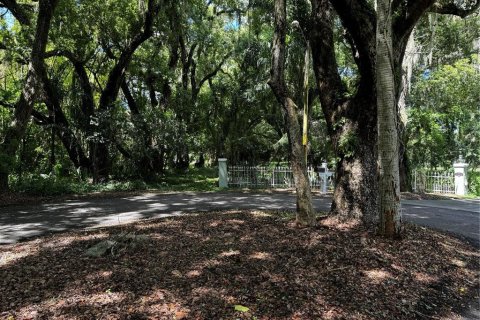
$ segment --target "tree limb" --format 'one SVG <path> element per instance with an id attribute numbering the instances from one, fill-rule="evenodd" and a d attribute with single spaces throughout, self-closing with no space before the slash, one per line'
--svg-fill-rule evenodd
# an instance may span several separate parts
<path id="1" fill-rule="evenodd" d="M 442 14 L 446 14 L 455 15 L 464 18 L 473 13 L 477 11 L 480 6 L 480 0 L 476 0 L 474 3 L 470 3 L 468 7 L 463 8 L 459 7 L 456 3 L 452 2 L 447 2 L 447 3 L 439 1 L 435 2 L 429 11 L 432 12 Z"/>
<path id="2" fill-rule="evenodd" d="M 0 7 L 2 7 L 8 9 L 15 18 L 18 21 L 23 25 L 30 25 L 31 23 L 31 18 L 30 16 L 33 10 L 32 6 L 27 4 L 19 4 L 14 0 L 0 0 Z"/>
<path id="3" fill-rule="evenodd" d="M 356 61 L 361 76 L 364 77 L 367 82 L 374 80 L 375 50 L 371 50 L 375 48 L 375 39 L 376 17 L 375 11 L 368 0 L 358 0 L 356 1 L 346 0 L 329 1 L 340 18 L 344 27 L 348 30 L 357 51 L 358 57 Z"/>
<path id="4" fill-rule="evenodd" d="M 153 22 L 160 9 L 160 3 L 156 0 L 148 0 L 147 9 L 144 19 L 143 30 L 135 35 L 127 48 L 125 48 L 119 57 L 117 62 L 108 75 L 108 79 L 105 87 L 101 94 L 99 106 L 100 109 L 105 110 L 109 108 L 114 102 L 117 96 L 127 68 L 136 49 L 144 42 L 153 35 Z"/>
<path id="5" fill-rule="evenodd" d="M 328 0 L 312 0 L 313 27 L 310 36 L 310 40 L 312 51 L 313 63 L 314 71 L 316 75 L 322 108 L 325 115 L 328 119 L 327 123 L 335 123 L 338 116 L 337 106 L 342 104 L 346 90 L 341 80 L 338 70 L 338 66 L 335 54 L 335 49 L 333 27 L 333 10 Z"/>
<path id="6" fill-rule="evenodd" d="M 215 68 L 215 69 L 203 77 L 200 81 L 197 87 L 196 83 L 194 88 L 193 86 L 194 85 L 192 82 L 192 91 L 198 94 L 198 93 L 206 81 L 216 76 L 218 72 L 219 72 L 226 61 L 231 55 L 231 51 L 230 53 L 226 54 L 221 61 Z"/>

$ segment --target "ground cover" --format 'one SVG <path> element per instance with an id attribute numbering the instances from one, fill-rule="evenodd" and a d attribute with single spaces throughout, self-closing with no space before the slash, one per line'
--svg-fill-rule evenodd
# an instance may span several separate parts
<path id="1" fill-rule="evenodd" d="M 143 192 L 183 192 L 187 191 L 198 192 L 218 191 L 218 177 L 217 170 L 212 168 L 203 168 L 199 169 L 192 169 L 187 172 L 171 172 L 159 178 L 158 181 L 146 183 L 140 180 L 124 181 L 111 181 L 106 183 L 96 184 L 86 181 L 80 181 L 70 178 L 60 178 L 53 176 L 32 176 L 21 181 L 15 180 L 12 186 L 12 192 L 0 194 L 0 207 L 8 205 L 34 203 L 52 201 L 60 201 L 64 199 L 81 198 L 118 197 L 139 194 Z"/>
<path id="2" fill-rule="evenodd" d="M 7 319 L 267 319 L 451 319 L 478 295 L 479 251 L 448 235 L 407 224 L 404 238 L 398 242 L 370 236 L 360 227 L 338 224 L 323 218 L 315 229 L 298 229 L 291 222 L 291 216 L 286 213 L 247 211 L 229 211 L 192 214 L 174 218 L 145 221 L 127 225 L 84 231 L 62 233 L 17 244 L 0 246 L 0 318 Z M 120 234 L 136 234 L 138 240 L 119 243 L 100 258 L 86 255 L 88 249 L 105 240 L 116 240 Z"/>

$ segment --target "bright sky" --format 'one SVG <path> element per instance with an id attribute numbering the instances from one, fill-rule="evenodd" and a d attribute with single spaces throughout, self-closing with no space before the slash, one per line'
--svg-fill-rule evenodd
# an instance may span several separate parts
<path id="1" fill-rule="evenodd" d="M 6 21 L 7 27 L 9 30 L 13 25 L 14 21 L 14 17 L 11 14 L 7 9 L 2 9 L 4 10 L 0 10 L 0 15 L 2 15 L 4 20 Z"/>

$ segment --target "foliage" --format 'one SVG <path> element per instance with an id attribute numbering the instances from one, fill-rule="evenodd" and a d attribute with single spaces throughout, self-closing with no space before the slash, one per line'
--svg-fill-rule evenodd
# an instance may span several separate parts
<path id="1" fill-rule="evenodd" d="M 480 196 L 480 171 L 476 170 L 473 170 L 469 171 L 467 176 L 468 182 L 468 189 L 471 194 L 478 197 Z"/>
<path id="2" fill-rule="evenodd" d="M 429 76 L 423 75 L 417 78 L 413 88 L 411 99 L 411 107 L 409 111 L 409 122 L 407 126 L 409 137 L 408 151 L 410 159 L 415 166 L 428 165 L 435 167 L 441 166 L 448 167 L 462 154 L 471 167 L 476 167 L 480 166 L 480 124 L 478 120 L 480 116 L 480 75 L 477 64 L 478 55 L 474 55 L 469 58 L 458 60 L 454 64 L 441 66 L 438 70 L 432 71 Z"/>
<path id="3" fill-rule="evenodd" d="M 156 190 L 154 191 L 213 191 L 218 190 L 218 177 L 216 169 L 191 169 L 186 173 L 170 172 L 158 181 L 147 183 L 141 180 L 111 181 L 107 183 L 95 184 L 73 177 L 62 177 L 55 174 L 30 174 L 21 176 L 13 175 L 11 181 L 12 191 L 39 196 L 53 196 L 73 194 L 82 194 L 98 192 L 127 191 Z"/>
<path id="4" fill-rule="evenodd" d="M 49 97 L 39 95 L 33 118 L 16 154 L 0 155 L 0 164 L 13 173 L 13 189 L 42 193 L 52 184 L 53 193 L 86 192 L 93 189 L 77 185 L 79 176 L 87 181 L 94 176 L 92 163 L 97 159 L 95 145 L 104 141 L 110 179 L 117 181 L 148 181 L 149 185 L 167 179 L 177 168 L 190 173 L 193 166 L 214 166 L 218 157 L 227 157 L 230 163 L 271 163 L 288 161 L 288 141 L 280 108 L 267 85 L 271 60 L 271 41 L 273 33 L 273 2 L 269 0 L 242 1 L 222 0 L 187 0 L 164 2 L 153 24 L 153 35 L 135 50 L 130 62 L 121 73 L 135 105 L 133 107 L 122 87 L 112 106 L 100 107 L 99 102 L 113 68 L 143 26 L 146 1 L 128 0 L 67 0 L 59 2 L 54 15 L 44 62 L 64 122 L 52 124 L 60 115 L 54 116 Z M 419 51 L 433 53 L 433 62 L 429 64 L 419 60 L 411 103 L 408 150 L 413 165 L 445 165 L 457 157 L 461 149 L 470 165 L 478 165 L 478 125 L 472 120 L 479 108 L 468 111 L 478 98 L 478 73 L 474 72 L 475 57 L 464 59 L 476 51 L 472 42 L 479 37 L 479 19 L 475 15 L 464 20 L 441 16 L 431 16 L 421 22 L 417 29 Z M 13 117 L 13 108 L 23 88 L 31 48 L 34 25 L 21 25 L 7 10 L 2 9 L 0 22 L 0 142 Z M 299 21 L 300 29 L 288 25 L 286 71 L 287 84 L 300 113 L 303 106 L 303 76 L 305 45 L 310 32 L 311 8 L 309 1 L 287 1 L 288 21 Z M 309 138 L 309 162 L 316 166 L 325 161 L 334 166 L 335 157 L 320 103 L 316 97 L 311 103 Z M 335 52 L 340 75 L 349 96 L 353 95 L 360 80 L 352 49 L 340 20 L 336 18 L 334 24 Z M 77 149 L 85 155 L 86 161 L 79 170 L 72 152 L 72 142 L 64 139 L 66 132 L 78 140 Z M 338 143 L 349 156 L 354 156 L 351 151 L 360 141 L 346 134 Z M 187 178 L 177 187 L 207 190 L 214 188 L 214 181 L 205 182 L 205 186 L 190 185 Z M 37 1 L 20 1 L 33 8 L 31 14 L 35 21 Z M 464 144 L 452 148 L 457 128 Z M 310 69 L 310 89 L 314 97 L 314 72 Z M 89 86 L 91 90 L 92 110 L 88 110 Z M 134 188 L 118 183 L 114 188 Z M 165 188 L 171 188 L 172 181 L 167 181 Z M 422 76 L 430 72 L 430 79 Z M 40 178 L 41 173 L 49 178 Z"/>

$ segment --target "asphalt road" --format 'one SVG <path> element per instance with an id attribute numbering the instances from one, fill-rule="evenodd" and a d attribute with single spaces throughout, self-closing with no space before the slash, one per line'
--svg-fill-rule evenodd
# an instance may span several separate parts
<path id="1" fill-rule="evenodd" d="M 0 207 L 0 244 L 8 244 L 15 243 L 23 239 L 75 228 L 87 228 L 119 224 L 146 218 L 156 218 L 179 215 L 186 212 L 237 209 L 291 210 L 295 208 L 295 196 L 290 193 L 282 192 L 269 194 L 265 193 L 245 193 L 226 192 L 222 193 L 189 193 L 161 194 L 149 193 L 121 198 L 107 199 L 93 199 L 67 200 L 60 203 L 44 203 L 35 205 Z M 402 201 L 402 207 L 404 219 L 421 225 L 451 232 L 465 238 L 475 245 L 480 247 L 480 199 L 478 200 L 410 200 Z M 328 211 L 332 200 L 328 197 L 316 195 L 314 199 L 314 207 L 319 211 Z"/>

